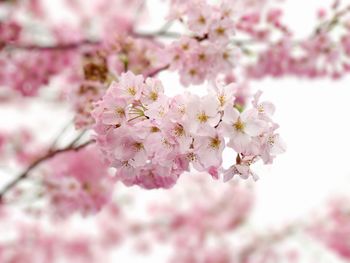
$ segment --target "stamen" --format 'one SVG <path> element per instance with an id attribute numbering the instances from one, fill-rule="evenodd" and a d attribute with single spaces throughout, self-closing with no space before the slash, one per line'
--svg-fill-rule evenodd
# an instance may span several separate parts
<path id="1" fill-rule="evenodd" d="M 201 113 L 197 115 L 197 118 L 200 123 L 205 123 L 207 122 L 209 118 L 205 113 L 206 112 L 201 112 Z"/>
<path id="2" fill-rule="evenodd" d="M 237 131 L 243 132 L 245 127 L 245 125 L 241 120 L 240 118 L 239 118 L 236 123 L 233 124 L 234 129 Z"/>
<path id="3" fill-rule="evenodd" d="M 135 96 L 136 95 L 136 91 L 135 87 L 129 87 L 127 90 L 127 91 L 130 95 Z"/>
<path id="4" fill-rule="evenodd" d="M 213 137 L 215 138 L 210 138 L 210 142 L 209 145 L 210 147 L 215 149 L 219 149 L 221 142 L 221 140 L 217 137 Z"/>

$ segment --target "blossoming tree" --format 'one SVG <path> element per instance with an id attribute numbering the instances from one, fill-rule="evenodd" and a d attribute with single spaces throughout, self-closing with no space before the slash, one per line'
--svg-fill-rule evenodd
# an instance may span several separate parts
<path id="1" fill-rule="evenodd" d="M 113 203 L 113 192 L 119 183 L 129 187 L 137 185 L 143 189 L 171 189 L 186 172 L 200 173 L 201 177 L 210 176 L 213 184 L 215 180 L 223 180 L 228 188 L 235 188 L 228 194 L 235 194 L 238 187 L 229 181 L 234 177 L 259 179 L 252 167 L 254 163 L 272 164 L 276 156 L 284 152 L 286 147 L 278 131 L 279 125 L 273 121 L 275 108 L 271 102 L 262 100 L 262 91 L 252 93 L 249 87 L 250 81 L 268 77 L 340 78 L 349 72 L 350 40 L 349 6 L 337 0 L 329 9 L 319 9 L 314 31 L 304 39 L 297 39 L 293 34 L 292 27 L 284 23 L 281 1 L 251 0 L 223 0 L 217 1 L 195 0 L 167 0 L 164 4 L 168 7 L 162 24 L 152 30 L 149 1 L 137 0 L 91 0 L 88 4 L 82 0 L 43 1 L 39 0 L 2 0 L 0 4 L 0 100 L 3 105 L 16 106 L 24 102 L 33 104 L 39 100 L 49 101 L 58 107 L 71 109 L 71 119 L 52 141 L 41 142 L 34 131 L 20 127 L 15 130 L 0 130 L 0 156 L 5 165 L 19 172 L 4 183 L 0 193 L 0 201 L 5 219 L 10 207 L 30 197 L 43 202 L 40 209 L 31 207 L 30 211 L 43 216 L 48 205 L 55 216 L 66 218 L 77 212 L 83 215 L 95 214 L 104 208 L 109 213 L 123 217 Z M 231 213 L 220 215 L 215 206 L 230 206 L 214 198 L 213 204 L 195 204 L 198 209 L 184 214 L 162 208 L 155 209 L 159 213 L 175 213 L 174 221 L 162 228 L 155 222 L 150 226 L 136 225 L 137 229 L 148 229 L 159 238 L 163 231 L 180 230 L 169 237 L 175 245 L 182 244 L 181 251 L 172 262 L 218 262 L 216 258 L 210 259 L 212 249 L 202 243 L 205 233 L 232 230 L 244 220 L 251 199 L 233 204 Z M 60 251 L 80 250 L 81 261 L 89 257 L 91 247 L 78 238 L 74 243 L 58 242 Z M 249 244 L 239 255 L 221 254 L 223 262 L 250 262 Z M 4 251 L 3 262 L 23 262 L 31 248 L 18 255 L 19 259 L 11 260 L 14 252 L 0 246 L 0 259 Z M 115 243 L 120 233 L 98 237 L 101 244 Z M 38 236 L 33 246 L 48 242 L 50 235 Z M 48 262 L 54 261 L 48 247 L 41 256 Z M 192 240 L 184 243 L 188 229 L 195 232 Z M 204 252 L 197 258 L 190 253 L 194 247 Z M 170 73 L 176 76 L 176 85 L 165 76 Z M 203 215 L 203 225 L 194 227 L 196 220 Z M 123 235 L 133 233 L 133 225 Z M 25 226 L 23 231 L 33 232 L 32 228 Z M 62 16 L 57 16 L 57 10 L 61 10 Z M 173 92 L 175 86 L 180 92 Z M 72 125 L 75 132 L 69 132 Z"/>

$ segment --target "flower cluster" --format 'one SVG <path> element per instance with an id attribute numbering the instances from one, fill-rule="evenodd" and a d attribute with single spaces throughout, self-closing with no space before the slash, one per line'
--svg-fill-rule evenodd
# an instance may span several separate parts
<path id="1" fill-rule="evenodd" d="M 165 55 L 164 45 L 158 41 L 151 39 L 136 38 L 128 34 L 120 34 L 116 35 L 113 35 L 106 39 L 106 43 L 102 51 L 106 54 L 107 63 L 108 67 L 113 75 L 118 76 L 127 69 L 131 71 L 135 74 L 140 74 L 147 76 L 151 74 L 159 68 L 164 67 L 166 63 L 163 58 Z"/>
<path id="2" fill-rule="evenodd" d="M 283 13 L 281 9 L 272 9 L 264 16 L 258 13 L 248 19 L 241 21 L 237 26 L 238 30 L 248 34 L 252 38 L 245 47 L 247 53 L 254 56 L 254 61 L 246 67 L 249 78 L 260 78 L 270 76 L 276 78 L 290 75 L 312 79 L 328 77 L 335 79 L 342 77 L 349 73 L 350 69 L 349 54 L 349 34 L 350 30 L 349 21 L 349 6 L 342 7 L 339 1 L 335 1 L 330 12 L 325 9 L 319 10 L 318 15 L 319 25 L 310 35 L 303 39 L 297 39 L 291 29 L 282 23 Z M 253 49 L 249 46 L 249 42 L 254 45 Z M 263 47 L 258 50 L 256 46 Z"/>
<path id="3" fill-rule="evenodd" d="M 111 196 L 114 186 L 114 179 L 109 175 L 107 166 L 101 160 L 98 150 L 93 145 L 75 152 L 73 151 L 60 154 L 55 157 L 47 163 L 46 172 L 43 176 L 43 194 L 47 196 L 53 208 L 54 214 L 64 217 L 78 211 L 84 215 L 95 213 L 99 211 L 102 207 L 110 201 Z"/>
<path id="4" fill-rule="evenodd" d="M 24 96 L 36 96 L 39 90 L 42 86 L 49 85 L 50 81 L 54 75 L 61 73 L 75 60 L 76 56 L 75 53 L 57 50 L 49 50 L 49 49 L 40 51 L 36 50 L 23 51 L 19 51 L 15 49 L 0 54 L 0 64 L 2 68 L 0 75 L 0 85 L 6 87 L 10 87 L 19 93 Z"/>
<path id="5" fill-rule="evenodd" d="M 20 213 L 16 209 L 12 209 L 8 207 L 1 207 L 0 212 L 1 224 L 0 229 L 2 233 L 2 237 L 0 241 L 0 261 L 3 263 L 33 263 L 46 262 L 55 263 L 72 261 L 83 263 L 93 263 L 103 259 L 105 263 L 107 259 L 101 248 L 97 247 L 98 243 L 92 235 L 86 233 L 86 231 L 72 231 L 72 228 L 76 230 L 76 226 L 71 225 L 67 232 L 68 222 L 58 222 L 49 225 L 42 221 L 28 216 L 28 214 Z"/>
<path id="6" fill-rule="evenodd" d="M 0 50 L 1 50 L 3 46 L 7 43 L 14 41 L 16 41 L 19 37 L 21 30 L 21 26 L 17 23 L 13 21 L 5 22 L 0 21 Z"/>
<path id="7" fill-rule="evenodd" d="M 350 257 L 350 209 L 348 203 L 348 198 L 344 197 L 332 201 L 328 206 L 326 215 L 322 217 L 322 221 L 317 222 L 308 229 L 314 237 L 318 240 L 322 242 L 333 251 L 335 252 L 343 258 L 349 261 Z"/>
<path id="8" fill-rule="evenodd" d="M 258 63 L 251 65 L 246 69 L 251 78 L 260 78 L 268 76 L 278 77 L 282 77 L 286 75 L 298 76 L 312 79 L 325 77 L 329 76 L 336 79 L 348 73 L 350 69 L 349 58 L 349 44 L 347 35 L 342 36 L 342 41 L 336 42 L 327 34 L 322 33 L 310 39 L 300 42 L 296 48 L 294 39 L 287 37 L 276 43 L 259 54 Z"/>
<path id="9" fill-rule="evenodd" d="M 99 100 L 103 95 L 109 82 L 111 77 L 106 58 L 100 53 L 94 50 L 90 51 L 86 51 L 81 60 L 80 59 L 78 69 L 81 63 L 83 69 L 78 72 L 74 72 L 67 78 L 67 82 L 70 83 L 75 82 L 74 86 L 66 91 L 68 99 L 73 107 L 75 114 L 74 122 L 77 129 L 89 127 L 93 124 L 93 120 L 91 116 L 91 112 L 93 108 L 93 103 Z"/>
<path id="10" fill-rule="evenodd" d="M 167 97 L 164 93 L 164 88 L 159 80 L 152 78 L 145 79 L 140 75 L 129 72 L 121 75 L 119 82 L 113 82 L 102 99 L 97 104 L 93 113 L 96 122 L 95 129 L 97 142 L 104 155 L 111 165 L 117 169 L 117 177 L 127 185 L 139 185 L 145 188 L 171 187 L 182 173 L 189 170 L 190 163 L 197 171 L 205 171 L 217 178 L 223 170 L 225 175 L 225 180 L 229 180 L 235 173 L 245 178 L 254 175 L 249 165 L 260 158 L 266 163 L 271 163 L 276 154 L 283 152 L 284 148 L 282 141 L 275 131 L 278 126 L 272 122 L 271 117 L 274 111 L 272 103 L 259 101 L 260 93 L 257 94 L 251 109 L 240 112 L 234 106 L 235 96 L 235 89 L 233 85 L 219 87 L 202 97 L 188 93 L 171 98 Z M 237 152 L 236 164 L 226 171 L 222 169 L 223 151 L 226 146 L 231 148 Z"/>
<path id="11" fill-rule="evenodd" d="M 234 33 L 234 24 L 231 17 L 232 11 L 229 5 L 212 6 L 207 4 L 206 1 L 191 1 L 171 9 L 174 13 L 170 14 L 170 19 L 179 19 L 184 22 L 188 28 L 192 33 L 192 36 L 184 36 L 173 42 L 170 46 L 166 48 L 169 54 L 168 62 L 171 70 L 175 70 L 179 71 L 181 83 L 186 86 L 190 84 L 200 84 L 209 79 L 214 79 L 220 73 L 222 74 L 231 70 L 237 55 L 237 49 L 230 45 L 230 39 Z"/>
<path id="12" fill-rule="evenodd" d="M 169 200 L 160 204 L 154 204 L 151 211 L 158 216 L 156 220 L 160 218 L 165 224 L 155 225 L 152 229 L 152 233 L 157 242 L 171 244 L 175 250 L 169 262 L 187 262 L 182 259 L 188 257 L 197 259 L 189 262 L 203 262 L 199 259 L 210 257 L 209 255 L 203 255 L 202 252 L 210 248 L 209 242 L 207 242 L 206 237 L 208 233 L 212 233 L 211 238 L 216 239 L 236 230 L 244 223 L 252 209 L 254 202 L 254 198 L 253 189 L 241 182 L 232 182 L 225 184 L 219 182 L 215 183 L 200 174 L 194 174 L 189 177 L 183 177 L 180 182 L 182 191 L 181 194 L 175 189 L 169 192 Z M 176 200 L 180 200 L 183 195 L 187 196 L 186 203 L 177 201 L 177 207 L 171 206 Z"/>
<path id="13" fill-rule="evenodd" d="M 31 163 L 47 150 L 43 145 L 38 142 L 38 138 L 36 138 L 31 130 L 26 127 L 22 127 L 15 130 L 9 130 L 0 132 L 0 165 L 3 165 L 8 162 L 15 161 L 14 164 L 17 166 L 29 165 Z"/>
<path id="14" fill-rule="evenodd" d="M 138 39 L 122 34 L 123 35 L 109 37 L 106 44 L 103 47 L 99 46 L 85 51 L 77 68 L 84 69 L 74 73 L 66 79 L 70 84 L 74 81 L 78 83 L 71 89 L 67 90 L 69 100 L 73 106 L 75 113 L 75 124 L 78 129 L 85 128 L 90 128 L 94 122 L 91 113 L 94 103 L 102 97 L 110 83 L 118 76 L 127 69 L 136 74 L 150 75 L 160 67 L 164 66 L 164 62 L 161 58 L 162 49 L 160 44 L 154 41 L 150 41 Z"/>

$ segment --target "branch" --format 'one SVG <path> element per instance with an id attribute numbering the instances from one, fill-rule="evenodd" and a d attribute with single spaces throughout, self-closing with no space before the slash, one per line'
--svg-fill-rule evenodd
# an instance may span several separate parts
<path id="1" fill-rule="evenodd" d="M 18 43 L 14 42 L 12 43 L 0 42 L 0 51 L 3 50 L 8 51 L 15 50 L 38 51 L 62 51 L 73 50 L 79 48 L 83 46 L 95 46 L 101 44 L 101 40 L 90 40 L 86 39 L 80 41 L 68 43 L 64 43 L 55 45 L 50 45 L 48 46 L 36 44 Z M 179 38 L 182 34 L 175 32 L 169 32 L 168 30 L 172 24 L 171 22 L 166 22 L 163 27 L 156 31 L 152 32 L 131 32 L 131 36 L 142 38 L 146 38 L 151 39 L 156 37 L 175 38 Z"/>
<path id="2" fill-rule="evenodd" d="M 59 44 L 51 46 L 45 46 L 34 44 L 13 43 L 5 43 L 4 46 L 4 50 L 17 50 L 38 51 L 49 50 L 54 51 L 60 51 L 73 50 L 81 47 L 82 46 L 87 46 L 91 45 L 92 46 L 98 45 L 101 43 L 98 41 L 84 40 L 76 42 Z"/>
<path id="3" fill-rule="evenodd" d="M 315 29 L 314 34 L 316 36 L 324 32 L 330 32 L 339 22 L 339 20 L 350 12 L 350 5 L 347 6 L 341 10 L 335 13 L 334 14 L 331 19 L 322 23 Z"/>
<path id="4" fill-rule="evenodd" d="M 137 32 L 133 33 L 133 36 L 141 38 L 152 38 L 159 37 L 176 39 L 182 36 L 180 35 L 182 34 L 175 32 L 167 32 L 157 31 L 155 32 Z"/>
<path id="5" fill-rule="evenodd" d="M 166 22 L 160 29 L 153 32 L 134 32 L 131 34 L 137 37 L 144 38 L 164 37 L 165 38 L 177 38 L 181 37 L 181 34 L 176 32 L 170 32 L 168 31 L 172 25 L 172 24 L 171 20 L 170 22 Z"/>
<path id="6" fill-rule="evenodd" d="M 148 77 L 153 77 L 159 73 L 163 71 L 168 69 L 170 66 L 171 65 L 166 65 L 162 67 L 161 67 L 157 69 L 156 69 L 148 74 Z"/>
<path id="7" fill-rule="evenodd" d="M 54 150 L 56 146 L 56 145 L 61 138 L 69 128 L 72 125 L 73 121 L 72 120 L 68 122 L 60 131 L 54 140 L 49 148 L 49 152 L 54 151 Z"/>
<path id="8" fill-rule="evenodd" d="M 90 140 L 80 145 L 75 147 L 71 144 L 64 148 L 49 152 L 32 163 L 28 168 L 12 181 L 4 187 L 2 191 L 0 193 L 0 204 L 3 199 L 4 195 L 17 185 L 17 184 L 23 180 L 28 177 L 29 173 L 33 170 L 39 165 L 45 161 L 51 158 L 52 158 L 58 154 L 70 151 L 78 151 L 83 148 L 95 142 L 93 141 L 95 140 Z"/>

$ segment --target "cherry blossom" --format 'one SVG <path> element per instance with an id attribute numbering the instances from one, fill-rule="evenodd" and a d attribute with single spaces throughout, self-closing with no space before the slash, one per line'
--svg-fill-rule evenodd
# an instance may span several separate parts
<path id="1" fill-rule="evenodd" d="M 55 157 L 46 164 L 45 171 L 43 177 L 43 192 L 48 198 L 52 206 L 54 214 L 61 216 L 66 216 L 77 211 L 86 215 L 98 212 L 103 206 L 109 202 L 112 192 L 114 179 L 109 175 L 107 167 L 101 159 L 96 147 L 90 146 L 77 152 L 71 152 L 60 154 Z"/>
<path id="2" fill-rule="evenodd" d="M 266 163 L 270 163 L 277 153 L 284 153 L 284 148 L 279 146 L 279 137 L 274 132 L 277 127 L 263 112 L 265 106 L 267 112 L 274 106 L 268 102 L 258 103 L 259 92 L 253 103 L 254 108 L 247 110 L 240 114 L 233 104 L 236 90 L 235 84 L 212 90 L 202 97 L 186 92 L 186 97 L 178 96 L 171 99 L 164 94 L 164 88 L 161 82 L 154 78 L 145 78 L 140 75 L 135 75 L 129 71 L 122 74 L 119 80 L 112 83 L 101 100 L 97 102 L 93 114 L 96 123 L 94 127 L 99 148 L 112 167 L 116 168 L 116 177 L 128 186 L 137 185 L 146 188 L 168 188 L 174 185 L 181 174 L 189 170 L 190 163 L 198 171 L 205 171 L 215 178 L 219 178 L 222 170 L 223 152 L 226 145 L 225 137 L 230 140 L 227 146 L 233 148 L 238 154 L 251 155 L 254 160 L 263 157 Z M 255 174 L 245 171 L 240 173 L 242 177 L 247 178 L 252 175 L 256 178 Z M 244 167 L 250 171 L 251 162 L 247 161 Z M 213 101 L 213 96 L 218 99 Z"/>
<path id="3" fill-rule="evenodd" d="M 278 78 L 289 76 L 313 79 L 325 78 L 338 79 L 349 73 L 350 42 L 349 7 L 336 0 L 331 7 L 317 10 L 314 30 L 300 38 L 285 21 L 282 1 L 254 0 L 189 1 L 183 0 L 163 1 L 168 7 L 168 14 L 156 14 L 158 18 L 166 15 L 164 25 L 151 29 L 153 5 L 140 0 L 90 0 L 64 0 L 58 1 L 63 15 L 43 0 L 0 0 L 0 106 L 11 107 L 26 117 L 26 106 L 46 105 L 50 119 L 48 123 L 40 123 L 40 130 L 17 127 L 12 130 L 0 130 L 1 174 L 9 172 L 0 194 L 1 233 L 12 233 L 5 227 L 12 222 L 15 234 L 7 241 L 0 240 L 0 262 L 61 262 L 61 256 L 77 262 L 107 262 L 107 248 L 113 250 L 125 242 L 135 244 L 139 253 L 152 250 L 152 244 L 165 244 L 175 249 L 168 262 L 280 262 L 283 257 L 294 263 L 298 258 L 292 253 L 279 253 L 275 247 L 276 242 L 289 236 L 296 228 L 318 238 L 327 247 L 344 258 L 349 258 L 347 215 L 337 204 L 326 218 L 332 225 L 328 228 L 322 221 L 315 228 L 302 225 L 282 227 L 281 232 L 256 235 L 251 230 L 247 244 L 242 242 L 242 228 L 246 226 L 253 203 L 252 182 L 239 179 L 257 179 L 264 176 L 254 164 L 261 161 L 263 165 L 272 164 L 276 157 L 287 149 L 274 114 L 278 110 L 261 91 L 255 92 L 253 83 L 267 77 Z M 165 193 L 147 209 L 151 212 L 148 220 L 125 213 L 135 211 L 131 203 L 139 198 L 130 197 L 135 190 L 147 194 Z M 89 235 L 88 228 L 80 230 L 74 238 L 60 228 L 60 224 L 81 216 L 98 221 L 97 228 L 102 232 Z M 72 121 L 55 136 L 46 131 L 60 122 L 54 110 L 65 111 Z M 48 231 L 43 225 L 17 221 L 12 218 L 18 211 L 21 219 L 42 219 L 54 229 Z M 175 97 L 168 96 L 176 85 L 183 89 Z M 167 191 L 142 191 L 161 188 Z M 232 233 L 238 245 L 227 235 Z"/>

